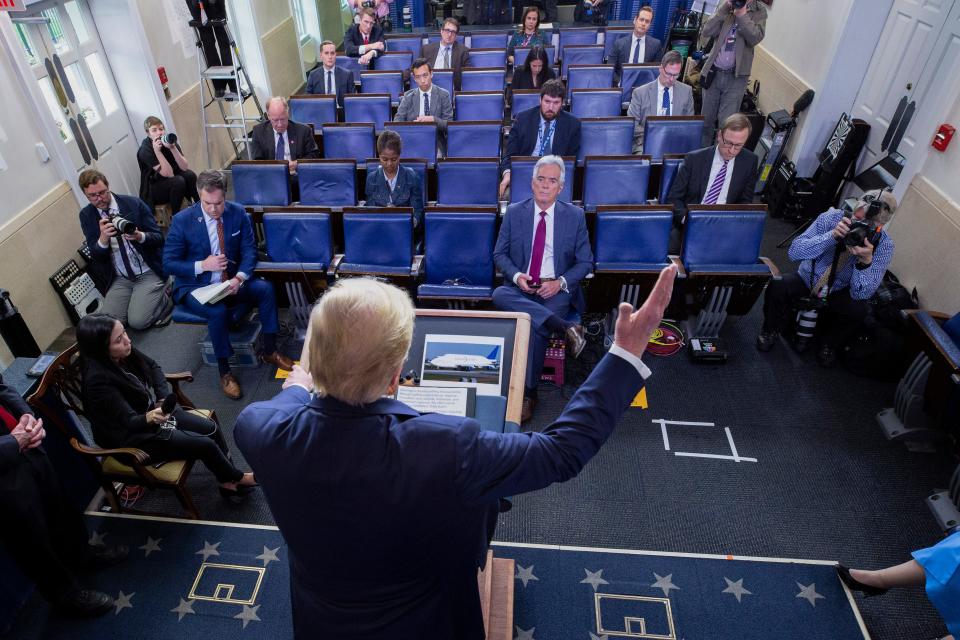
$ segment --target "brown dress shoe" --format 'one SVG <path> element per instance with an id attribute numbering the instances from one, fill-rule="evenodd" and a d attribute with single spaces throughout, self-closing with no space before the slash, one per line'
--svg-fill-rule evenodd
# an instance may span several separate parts
<path id="1" fill-rule="evenodd" d="M 582 326 L 578 325 L 571 325 L 566 331 L 565 335 L 567 347 L 570 355 L 574 358 L 578 358 L 586 345 L 586 341 Z"/>
<path id="2" fill-rule="evenodd" d="M 288 357 L 275 350 L 272 354 L 261 354 L 261 361 L 277 366 L 280 369 L 287 371 L 291 371 L 295 363 Z"/>
<path id="3" fill-rule="evenodd" d="M 242 396 L 242 391 L 238 382 L 232 374 L 233 373 L 226 373 L 221 376 L 221 387 L 225 395 L 231 399 L 236 400 L 240 399 Z"/>
<path id="4" fill-rule="evenodd" d="M 528 423 L 531 419 L 537 402 L 535 398 L 531 397 L 524 397 L 523 399 L 521 413 L 521 423 Z"/>

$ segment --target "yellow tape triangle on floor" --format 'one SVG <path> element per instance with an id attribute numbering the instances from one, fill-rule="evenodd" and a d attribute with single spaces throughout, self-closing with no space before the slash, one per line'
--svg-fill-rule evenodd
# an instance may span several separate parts
<path id="1" fill-rule="evenodd" d="M 637 394 L 631 404 L 631 407 L 638 407 L 644 409 L 648 409 L 648 404 L 646 391 L 644 386 Z"/>

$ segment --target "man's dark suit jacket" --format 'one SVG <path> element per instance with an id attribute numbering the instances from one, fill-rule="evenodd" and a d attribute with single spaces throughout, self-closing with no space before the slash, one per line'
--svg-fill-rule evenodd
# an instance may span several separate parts
<path id="1" fill-rule="evenodd" d="M 500 173 L 510 169 L 510 158 L 514 156 L 530 156 L 534 155 L 540 123 L 540 107 L 536 106 L 520 113 L 511 128 L 508 137 L 505 155 L 501 160 Z M 561 156 L 575 156 L 579 153 L 581 125 L 579 119 L 565 111 L 560 111 L 556 118 L 556 124 L 552 138 L 550 154 Z"/>
<path id="2" fill-rule="evenodd" d="M 701 203 L 708 188 L 708 181 L 716 147 L 716 145 L 687 153 L 671 186 L 668 197 L 668 203 L 674 206 L 674 225 L 679 224 L 686 215 L 688 205 Z M 726 201 L 727 204 L 749 204 L 753 202 L 757 175 L 757 155 L 746 149 L 742 149 L 736 157 Z"/>
<path id="3" fill-rule="evenodd" d="M 344 35 L 343 47 L 346 55 L 353 57 L 360 57 L 359 49 L 363 44 L 363 37 L 359 30 L 359 24 L 353 24 L 348 29 Z M 385 41 L 384 32 L 378 23 L 373 25 L 369 38 L 369 43 L 380 42 Z"/>
<path id="4" fill-rule="evenodd" d="M 367 174 L 365 186 L 365 206 L 383 207 L 387 206 L 412 207 L 418 224 L 422 224 L 424 203 L 420 179 L 414 170 L 400 165 L 391 203 L 391 194 L 389 184 L 381 166 Z"/>
<path id="5" fill-rule="evenodd" d="M 352 72 L 343 68 L 335 66 L 333 70 L 336 96 L 336 101 L 339 106 L 343 106 L 343 95 L 355 93 L 356 88 Z M 326 70 L 322 64 L 310 73 L 305 90 L 305 94 L 326 94 Z"/>
<path id="6" fill-rule="evenodd" d="M 144 232 L 146 237 L 143 243 L 133 242 L 129 243 L 135 248 L 152 271 L 161 279 L 165 278 L 162 261 L 163 237 L 150 209 L 141 199 L 130 196 L 114 194 L 121 216 L 135 223 L 138 229 Z M 100 216 L 99 212 L 91 203 L 79 211 L 79 217 L 81 228 L 92 256 L 90 267 L 91 276 L 100 290 L 105 293 L 113 283 L 115 272 L 110 248 L 102 249 L 98 243 L 100 232 L 99 224 Z"/>
<path id="7" fill-rule="evenodd" d="M 163 261 L 167 273 L 175 276 L 173 295 L 175 302 L 179 302 L 194 289 L 210 284 L 211 272 L 204 271 L 197 275 L 194 270 L 195 262 L 205 260 L 211 253 L 211 246 L 201 205 L 197 203 L 173 216 L 164 248 Z M 227 201 L 223 215 L 225 255 L 230 260 L 226 274 L 234 275 L 240 272 L 253 279 L 257 261 L 256 243 L 251 222 L 243 208 L 236 203 Z"/>
<path id="8" fill-rule="evenodd" d="M 420 413 L 393 399 L 380 399 L 368 405 L 352 406 L 328 396 L 312 398 L 302 387 L 291 386 L 269 401 L 250 404 L 239 415 L 234 431 L 235 442 L 255 473 L 287 545 L 295 638 L 390 640 L 420 638 L 483 640 L 484 630 L 477 583 L 477 570 L 485 561 L 489 520 L 497 517 L 499 498 L 534 490 L 574 477 L 599 449 L 643 382 L 634 366 L 616 355 L 606 355 L 579 389 L 558 419 L 542 431 L 523 433 L 501 433 L 483 430 L 475 419 Z"/>
<path id="9" fill-rule="evenodd" d="M 469 49 L 457 40 L 452 47 L 450 55 L 454 79 L 454 86 L 455 90 L 460 90 L 462 69 L 469 66 Z M 440 49 L 441 44 L 437 42 L 425 45 L 422 49 L 421 56 L 427 60 L 432 70 Z"/>
<path id="10" fill-rule="evenodd" d="M 633 33 L 618 38 L 614 45 L 609 56 L 608 63 L 614 65 L 616 74 L 619 74 L 623 64 L 631 64 L 630 53 L 633 41 Z M 657 62 L 662 58 L 661 45 L 661 41 L 649 35 L 644 36 L 645 43 L 644 58 L 640 63 L 650 63 Z"/>
<path id="11" fill-rule="evenodd" d="M 5 475 L 17 468 L 24 459 L 20 451 L 19 445 L 15 437 L 7 432 L 6 428 L 0 424 L 0 479 L 4 480 L 2 487 L 7 484 Z M 19 393 L 5 384 L 0 375 L 0 405 L 18 421 L 25 414 L 33 414 L 32 410 Z M 10 484 L 11 489 L 15 487 L 11 475 Z M 40 453 L 41 449 L 35 449 Z"/>
<path id="12" fill-rule="evenodd" d="M 286 131 L 290 148 L 291 160 L 310 159 L 320 158 L 319 150 L 313 135 L 311 127 L 290 120 Z M 276 144 L 272 124 L 267 120 L 256 125 L 251 131 L 252 145 L 252 156 L 254 160 L 276 160 Z"/>

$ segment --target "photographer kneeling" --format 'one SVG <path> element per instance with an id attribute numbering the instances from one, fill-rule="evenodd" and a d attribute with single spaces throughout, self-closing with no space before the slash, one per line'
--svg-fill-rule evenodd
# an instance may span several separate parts
<path id="1" fill-rule="evenodd" d="M 802 261 L 796 273 L 786 274 L 778 281 L 771 281 L 765 294 L 763 327 L 757 339 L 757 349 L 766 352 L 773 347 L 782 329 L 789 327 L 796 311 L 807 312 L 809 329 L 815 321 L 817 313 L 822 315 L 817 332 L 822 342 L 816 358 L 823 367 L 833 367 L 836 362 L 836 353 L 851 337 L 867 314 L 868 302 L 881 282 L 894 253 L 894 242 L 883 230 L 897 208 L 896 200 L 888 191 L 874 190 L 863 194 L 852 213 L 832 208 L 820 215 L 806 231 L 792 242 L 788 254 L 791 260 Z"/>

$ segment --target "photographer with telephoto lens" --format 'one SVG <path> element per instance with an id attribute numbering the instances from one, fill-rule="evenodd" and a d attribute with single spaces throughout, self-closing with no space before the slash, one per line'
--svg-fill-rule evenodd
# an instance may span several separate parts
<path id="1" fill-rule="evenodd" d="M 797 322 L 798 347 L 801 351 L 814 335 L 814 327 L 821 343 L 816 358 L 823 367 L 833 367 L 836 362 L 836 352 L 846 344 L 868 312 L 868 302 L 878 287 L 894 254 L 894 242 L 883 230 L 897 208 L 896 198 L 887 190 L 873 190 L 864 194 L 850 212 L 833 208 L 820 215 L 806 231 L 792 242 L 788 252 L 790 259 L 801 263 L 796 273 L 786 274 L 779 280 L 771 281 L 765 294 L 763 327 L 757 339 L 757 348 L 761 351 L 770 351 L 782 330 Z"/>
<path id="2" fill-rule="evenodd" d="M 147 135 L 142 141 L 137 153 L 137 158 L 141 175 L 140 198 L 152 206 L 160 204 L 169 204 L 172 216 L 179 211 L 185 198 L 191 203 L 197 201 L 196 174 L 191 170 L 179 144 L 176 133 L 166 131 L 164 124 L 158 117 L 150 116 L 144 120 L 144 129 Z"/>

